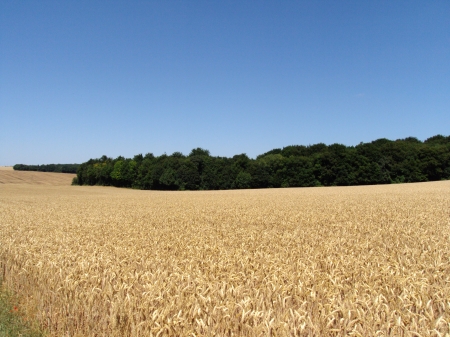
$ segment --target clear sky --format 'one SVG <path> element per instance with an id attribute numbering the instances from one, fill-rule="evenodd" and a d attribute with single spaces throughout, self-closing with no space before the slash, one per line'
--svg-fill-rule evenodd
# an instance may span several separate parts
<path id="1" fill-rule="evenodd" d="M 413 136 L 422 140 L 437 134 L 450 135 L 450 1 L 278 1 L 69 1 L 26 1 L 4 0 L 0 2 L 0 165 L 64 163 L 80 163 L 103 155 L 131 157 L 139 153 L 170 154 L 177 151 L 187 154 L 195 147 L 207 148 L 213 156 L 232 156 L 243 152 L 252 157 L 278 147 L 319 143 L 355 145 L 381 138 L 397 139 Z"/>

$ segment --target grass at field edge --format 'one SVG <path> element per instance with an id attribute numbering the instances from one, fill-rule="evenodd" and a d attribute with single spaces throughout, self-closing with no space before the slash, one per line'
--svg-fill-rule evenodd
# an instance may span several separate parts
<path id="1" fill-rule="evenodd" d="M 5 290 L 2 285 L 2 281 L 0 278 L 0 337 L 11 337 L 15 336 L 28 337 L 43 337 L 46 335 L 44 333 L 32 327 L 26 322 L 24 320 L 20 314 L 20 311 L 16 303 L 17 302 L 14 295 Z"/>

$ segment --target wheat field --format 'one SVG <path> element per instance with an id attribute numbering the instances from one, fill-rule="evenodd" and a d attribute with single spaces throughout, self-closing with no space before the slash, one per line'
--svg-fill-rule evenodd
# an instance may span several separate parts
<path id="1" fill-rule="evenodd" d="M 179 192 L 143 191 L 102 187 L 69 186 L 72 176 L 67 174 L 67 184 L 22 176 L 22 183 L 3 182 L 0 187 L 0 272 L 6 286 L 20 295 L 20 303 L 28 318 L 36 321 L 52 336 L 450 336 L 450 181 L 382 186 Z M 5 181 L 4 171 L 0 170 L 0 181 Z"/>
<path id="2" fill-rule="evenodd" d="M 65 186 L 67 186 L 71 184 L 73 178 L 76 177 L 76 174 L 56 173 L 50 172 L 20 171 L 14 171 L 12 167 L 8 167 L 0 166 L 0 187 L 5 184 L 35 185 Z"/>

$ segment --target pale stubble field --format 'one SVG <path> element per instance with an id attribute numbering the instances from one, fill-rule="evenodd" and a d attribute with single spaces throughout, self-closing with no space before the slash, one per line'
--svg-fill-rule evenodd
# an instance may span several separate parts
<path id="1" fill-rule="evenodd" d="M 38 184 L 25 180 L 21 183 L 7 182 L 0 171 L 0 272 L 7 287 L 21 295 L 21 305 L 29 318 L 37 321 L 53 336 L 398 336 L 448 336 L 450 332 L 450 181 L 383 186 L 180 192 L 142 191 L 104 187 L 69 186 L 72 176 L 67 174 L 67 182 Z"/>

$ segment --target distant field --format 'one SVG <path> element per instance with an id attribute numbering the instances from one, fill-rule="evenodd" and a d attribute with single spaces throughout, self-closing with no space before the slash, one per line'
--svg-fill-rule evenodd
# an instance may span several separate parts
<path id="1" fill-rule="evenodd" d="M 66 186 L 71 184 L 72 180 L 77 174 L 57 173 L 42 172 L 26 171 L 14 171 L 12 167 L 0 167 L 0 184 L 14 184 L 37 185 Z"/>
<path id="2" fill-rule="evenodd" d="M 449 336 L 450 325 L 450 181 L 382 186 L 281 189 L 225 191 L 164 192 L 96 187 L 69 186 L 73 175 L 32 172 L 13 172 L 27 175 L 14 178 L 0 170 L 0 270 L 8 286 L 23 296 L 21 305 L 31 319 L 38 320 L 51 336 L 390 336 Z"/>

